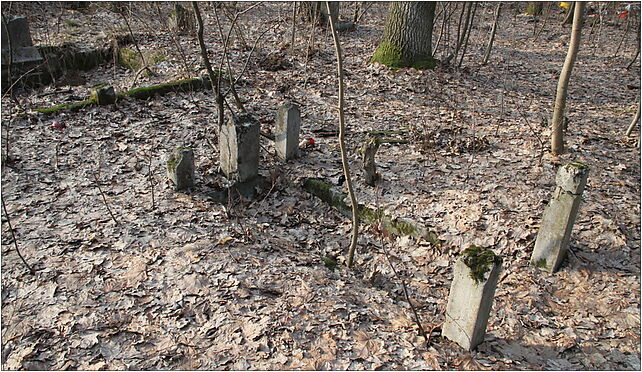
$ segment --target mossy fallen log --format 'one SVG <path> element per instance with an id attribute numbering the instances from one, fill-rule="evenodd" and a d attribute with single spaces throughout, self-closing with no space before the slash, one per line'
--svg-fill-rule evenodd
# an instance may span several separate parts
<path id="1" fill-rule="evenodd" d="M 361 204 L 358 207 L 359 219 L 364 222 L 369 224 L 373 224 L 381 222 L 383 229 L 388 233 L 395 236 L 402 236 L 406 235 L 418 238 L 422 238 L 434 245 L 438 246 L 443 243 L 434 232 L 417 222 L 409 219 L 391 216 L 380 208 L 374 209 Z M 334 189 L 332 185 L 319 179 L 308 178 L 303 181 L 303 188 L 328 204 L 334 207 L 347 217 L 351 217 L 351 208 L 345 203 L 346 194 Z"/>
<path id="2" fill-rule="evenodd" d="M 116 95 L 118 100 L 128 97 L 132 97 L 138 99 L 147 99 L 156 95 L 164 95 L 171 92 L 186 92 L 207 89 L 211 89 L 211 84 L 208 77 L 185 79 L 162 84 L 136 88 Z M 33 110 L 44 114 L 51 114 L 63 111 L 77 111 L 83 108 L 97 104 L 96 97 L 93 95 L 86 100 L 79 102 L 67 103 L 45 108 L 39 108 Z"/>
<path id="3" fill-rule="evenodd" d="M 155 95 L 164 95 L 171 92 L 186 92 L 212 88 L 208 77 L 185 79 L 166 83 L 150 86 L 136 88 L 120 94 L 117 96 L 120 98 L 127 96 L 133 97 L 139 99 L 146 99 L 154 96 Z"/>
<path id="4" fill-rule="evenodd" d="M 98 104 L 95 97 L 92 97 L 86 100 L 78 102 L 66 103 L 47 108 L 42 108 L 34 109 L 34 111 L 44 114 L 50 114 L 62 111 L 74 111 L 72 112 L 78 111 L 83 108 Z"/>

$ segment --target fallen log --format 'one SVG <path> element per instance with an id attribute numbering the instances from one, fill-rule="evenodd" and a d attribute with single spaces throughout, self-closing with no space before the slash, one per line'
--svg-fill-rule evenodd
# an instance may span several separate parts
<path id="1" fill-rule="evenodd" d="M 201 90 L 206 89 L 211 89 L 211 84 L 208 77 L 202 77 L 198 78 L 185 79 L 157 85 L 135 88 L 117 95 L 117 101 L 127 97 L 131 97 L 144 100 L 157 95 L 164 95 L 171 92 L 184 92 Z M 96 97 L 92 95 L 84 101 L 62 104 L 51 107 L 34 109 L 34 111 L 45 114 L 50 114 L 68 110 L 71 111 L 77 111 L 86 107 L 97 105 Z"/>
<path id="2" fill-rule="evenodd" d="M 396 236 L 411 236 L 417 238 L 422 238 L 435 246 L 441 245 L 443 241 L 437 238 L 437 234 L 421 224 L 415 221 L 409 219 L 392 216 L 388 214 L 381 208 L 374 209 L 361 204 L 358 207 L 359 219 L 369 224 L 375 224 L 380 222 L 383 229 L 389 234 Z M 337 190 L 330 184 L 320 179 L 306 178 L 303 182 L 303 188 L 307 191 L 335 208 L 341 213 L 347 217 L 351 217 L 351 208 L 346 204 L 345 199 L 347 195 Z"/>

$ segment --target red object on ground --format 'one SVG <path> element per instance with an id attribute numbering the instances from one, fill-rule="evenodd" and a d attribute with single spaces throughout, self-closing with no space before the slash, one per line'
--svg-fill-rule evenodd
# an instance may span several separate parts
<path id="1" fill-rule="evenodd" d="M 623 11 L 623 12 L 619 14 L 619 18 L 626 18 L 628 16 L 629 12 L 630 11 L 627 10 Z"/>
<path id="2" fill-rule="evenodd" d="M 299 147 L 302 148 L 310 148 L 315 147 L 315 140 L 312 138 L 310 137 L 303 140 L 299 143 Z"/>
<path id="3" fill-rule="evenodd" d="M 58 121 L 54 121 L 51 125 L 52 128 L 62 130 L 67 126 L 63 123 Z"/>

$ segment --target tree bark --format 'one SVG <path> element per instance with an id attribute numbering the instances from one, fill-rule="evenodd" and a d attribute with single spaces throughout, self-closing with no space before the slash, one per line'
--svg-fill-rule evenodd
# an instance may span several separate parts
<path id="1" fill-rule="evenodd" d="M 575 2 L 575 10 L 570 42 L 567 54 L 560 76 L 557 88 L 555 104 L 552 121 L 551 151 L 554 155 L 558 155 L 564 153 L 564 140 L 563 136 L 564 116 L 568 86 L 571 74 L 578 52 L 580 44 L 582 25 L 582 16 L 585 5 L 585 2 Z"/>
<path id="2" fill-rule="evenodd" d="M 372 62 L 378 62 L 393 68 L 412 67 L 423 69 L 435 67 L 435 61 L 432 57 L 432 33 L 436 4 L 435 2 L 393 2 L 389 9 L 385 26 L 383 39 L 372 57 Z"/>

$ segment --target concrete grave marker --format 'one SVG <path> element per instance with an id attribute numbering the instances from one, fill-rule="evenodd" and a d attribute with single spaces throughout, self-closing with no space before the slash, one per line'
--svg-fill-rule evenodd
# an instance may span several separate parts
<path id="1" fill-rule="evenodd" d="M 483 341 L 502 262 L 501 258 L 493 253 L 492 250 L 479 247 L 472 246 L 462 252 L 461 257 L 456 260 L 453 271 L 453 280 L 451 286 L 446 311 L 446 318 L 442 328 L 442 335 L 455 342 L 468 351 L 472 350 Z"/>
<path id="2" fill-rule="evenodd" d="M 275 138 L 275 146 L 277 155 L 282 161 L 287 161 L 298 157 L 299 145 L 299 138 L 301 123 L 299 107 L 295 104 L 287 103 L 278 108 L 276 119 Z"/>
<path id="3" fill-rule="evenodd" d="M 26 17 L 16 17 L 6 23 L 6 27 L 4 27 L 4 21 L 1 30 L 1 52 L 2 80 L 5 84 L 9 82 L 9 65 L 16 69 L 12 74 L 20 76 L 21 71 L 44 61 L 37 48 L 33 46 L 28 23 Z"/>
<path id="4" fill-rule="evenodd" d="M 106 86 L 99 86 L 93 88 L 93 95 L 95 95 L 97 103 L 100 105 L 112 104 L 116 102 L 116 95 L 115 91 L 113 87 L 108 85 Z"/>
<path id="5" fill-rule="evenodd" d="M 531 258 L 531 263 L 552 273 L 558 269 L 567 253 L 573 226 L 578 212 L 582 194 L 587 182 L 589 168 L 583 164 L 575 162 L 560 167 L 556 176 L 556 187 L 551 200 L 545 209 L 533 252 Z"/>
<path id="6" fill-rule="evenodd" d="M 220 164 L 221 169 L 230 181 L 244 182 L 258 176 L 260 123 L 248 114 L 242 114 L 232 118 L 225 124 L 221 128 L 219 138 Z"/>
<path id="7" fill-rule="evenodd" d="M 171 153 L 167 161 L 167 174 L 169 179 L 173 181 L 176 191 L 184 190 L 193 186 L 195 178 L 195 171 L 193 149 L 186 147 L 179 147 Z"/>

